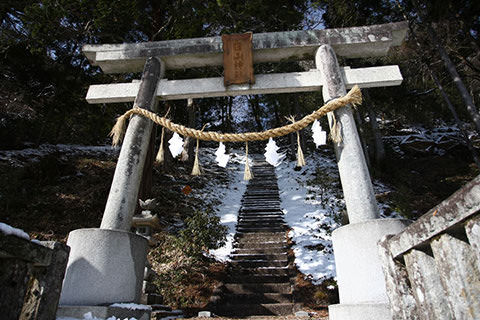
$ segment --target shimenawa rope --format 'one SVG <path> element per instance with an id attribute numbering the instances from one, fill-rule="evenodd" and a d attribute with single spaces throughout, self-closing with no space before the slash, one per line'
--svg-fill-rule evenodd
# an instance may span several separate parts
<path id="1" fill-rule="evenodd" d="M 303 129 L 315 120 L 320 118 L 326 114 L 348 104 L 355 106 L 362 103 L 362 96 L 359 88 L 356 84 L 345 96 L 330 101 L 315 111 L 296 122 L 277 128 L 267 130 L 262 132 L 235 133 L 222 133 L 198 130 L 174 123 L 169 119 L 160 116 L 152 112 L 135 106 L 116 119 L 118 120 L 109 135 L 113 137 L 112 145 L 118 145 L 124 137 L 126 125 L 126 120 L 132 115 L 136 114 L 141 115 L 166 128 L 181 135 L 190 137 L 205 141 L 230 142 L 243 142 L 265 140 L 286 135 Z"/>

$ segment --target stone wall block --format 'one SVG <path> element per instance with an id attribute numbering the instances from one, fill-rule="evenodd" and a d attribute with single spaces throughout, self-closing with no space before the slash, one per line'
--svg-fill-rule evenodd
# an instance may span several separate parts
<path id="1" fill-rule="evenodd" d="M 32 265 L 24 260 L 12 258 L 6 258 L 8 259 L 0 258 L 0 308 L 2 315 L 2 319 L 18 319 L 22 309 L 23 302 L 30 276 Z"/>
<path id="2" fill-rule="evenodd" d="M 480 275 L 476 255 L 464 234 L 457 234 L 453 236 L 449 234 L 443 234 L 431 240 L 431 246 L 439 274 L 454 318 L 463 320 L 476 319 L 480 319 Z"/>
<path id="3" fill-rule="evenodd" d="M 34 268 L 31 276 L 28 290 L 26 294 L 20 318 L 22 320 L 46 320 L 55 319 L 60 297 L 61 290 L 69 255 L 70 249 L 68 246 L 54 241 L 45 241 L 40 244 L 52 250 L 51 261 L 49 267 L 38 267 Z"/>
<path id="4" fill-rule="evenodd" d="M 477 260 L 477 268 L 480 269 L 480 217 L 478 214 L 477 216 L 469 220 L 466 224 L 465 228 L 467 236 L 468 239 L 475 255 Z"/>
<path id="5" fill-rule="evenodd" d="M 379 256 L 382 262 L 385 279 L 386 288 L 393 320 L 403 320 L 418 319 L 416 304 L 408 278 L 407 270 L 404 263 L 393 258 L 389 250 L 388 241 L 393 235 L 386 235 L 379 243 Z"/>
<path id="6" fill-rule="evenodd" d="M 449 308 L 434 259 L 431 254 L 415 249 L 413 249 L 404 255 L 406 267 L 412 288 L 412 292 L 417 304 L 419 319 L 432 320 L 438 320 L 443 319 L 448 320 L 452 319 Z"/>

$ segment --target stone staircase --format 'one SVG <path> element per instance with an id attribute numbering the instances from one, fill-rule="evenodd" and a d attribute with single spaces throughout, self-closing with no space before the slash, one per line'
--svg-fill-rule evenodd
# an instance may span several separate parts
<path id="1" fill-rule="evenodd" d="M 216 313 L 225 316 L 280 315 L 288 315 L 294 312 L 292 276 L 295 275 L 287 255 L 288 249 L 286 235 L 287 228 L 285 224 L 280 206 L 280 202 L 278 186 L 274 168 L 266 162 L 255 157 L 252 169 L 254 177 L 249 183 L 242 200 L 242 205 L 239 213 L 234 245 L 227 279 L 221 291 L 221 298 L 216 304 Z"/>

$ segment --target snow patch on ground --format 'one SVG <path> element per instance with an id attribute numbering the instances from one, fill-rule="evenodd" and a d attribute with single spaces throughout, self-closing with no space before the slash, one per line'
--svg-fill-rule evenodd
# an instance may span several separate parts
<path id="1" fill-rule="evenodd" d="M 324 280 L 336 276 L 334 259 L 331 238 L 331 232 L 341 226 L 341 213 L 346 210 L 336 162 L 333 150 L 324 148 L 306 155 L 306 166 L 295 172 L 296 162 L 284 160 L 276 169 L 281 199 L 286 222 L 291 228 L 289 235 L 294 243 L 295 263 L 301 272 L 310 276 L 314 283 L 320 283 Z M 206 184 L 202 194 L 207 202 L 211 199 L 221 199 L 221 204 L 216 207 L 216 212 L 221 220 L 221 224 L 228 227 L 228 232 L 226 245 L 216 250 L 209 251 L 219 261 L 228 261 L 232 248 L 241 200 L 245 192 L 248 181 L 243 180 L 245 157 L 244 151 L 239 150 L 232 150 L 230 154 L 231 158 L 225 170 L 231 179 L 229 183 L 219 183 L 213 180 Z M 215 167 L 215 150 L 206 148 L 201 151 L 202 158 L 201 162 Z M 373 181 L 375 194 L 389 193 L 392 189 L 377 181 Z M 397 213 L 393 212 L 387 204 L 379 203 L 381 216 L 397 217 Z"/>
<path id="2" fill-rule="evenodd" d="M 106 319 L 102 318 L 98 318 L 92 315 L 92 312 L 88 312 L 83 315 L 83 318 L 78 319 L 80 318 L 62 317 L 57 317 L 56 320 L 122 320 L 122 319 L 114 317 L 115 316 L 110 317 Z M 133 318 L 124 318 L 123 320 L 136 320 L 138 319 L 131 317 Z"/>
<path id="3" fill-rule="evenodd" d="M 306 275 L 317 285 L 327 279 L 336 277 L 335 265 L 333 252 L 331 235 L 332 231 L 341 226 L 342 214 L 346 210 L 336 161 L 332 151 L 322 150 L 306 155 L 306 166 L 302 167 L 299 171 L 295 171 L 296 161 L 286 161 L 276 169 L 281 199 L 286 222 L 291 229 L 288 235 L 292 239 L 295 256 L 295 263 L 300 271 Z M 399 217 L 398 213 L 392 211 L 388 204 L 379 202 L 380 216 L 385 217 Z M 389 193 L 391 189 L 378 181 L 373 181 L 375 194 Z"/>
<path id="4" fill-rule="evenodd" d="M 331 232 L 339 226 L 339 212 L 344 209 L 344 202 L 341 198 L 341 189 L 339 185 L 338 171 L 337 166 L 333 158 L 328 156 L 315 154 L 306 156 L 306 165 L 299 171 L 294 170 L 296 165 L 295 161 L 285 162 L 276 169 L 283 210 L 285 214 L 285 220 L 291 229 L 289 236 L 293 242 L 293 248 L 295 255 L 295 262 L 299 270 L 306 275 L 310 275 L 313 283 L 319 283 L 328 278 L 335 277 L 335 267 L 331 239 Z"/>
<path id="5" fill-rule="evenodd" d="M 49 144 L 43 144 L 36 148 L 29 148 L 18 150 L 14 150 L 0 151 L 0 162 L 3 161 L 7 162 L 13 166 L 18 167 L 22 166 L 28 162 L 35 162 L 40 161 L 40 159 L 50 154 L 59 153 L 66 157 L 70 156 L 85 155 L 97 156 L 104 155 L 113 155 L 119 153 L 120 148 L 109 146 L 93 146 L 71 145 L 59 144 L 55 145 Z"/>
<path id="6" fill-rule="evenodd" d="M 21 238 L 28 240 L 30 240 L 30 238 L 28 234 L 22 230 L 17 228 L 15 228 L 7 224 L 3 223 L 0 222 L 0 232 L 4 233 L 6 235 L 14 235 Z"/>
<path id="7" fill-rule="evenodd" d="M 383 137 L 383 140 L 390 145 L 397 154 L 401 156 L 410 151 L 424 153 L 429 153 L 439 155 L 444 155 L 448 150 L 457 146 L 466 144 L 461 132 L 457 126 L 450 126 L 443 123 L 435 127 L 430 129 L 420 126 L 412 126 L 396 130 L 394 135 L 388 135 Z M 469 131 L 467 134 L 470 140 L 474 141 L 480 138 L 474 131 Z"/>
<path id="8" fill-rule="evenodd" d="M 132 303 L 115 303 L 109 306 L 114 307 L 123 308 L 127 309 L 132 310 L 151 310 L 151 306 L 149 305 L 138 304 Z"/>
<path id="9" fill-rule="evenodd" d="M 220 219 L 220 223 L 228 227 L 226 244 L 221 248 L 214 250 L 210 250 L 210 252 L 217 260 L 224 261 L 228 261 L 232 249 L 238 214 L 241 204 L 241 200 L 246 189 L 247 181 L 243 181 L 243 165 L 245 162 L 245 155 L 240 151 L 232 151 L 230 154 L 230 160 L 226 168 L 229 175 L 232 179 L 228 186 L 221 185 L 213 186 L 211 191 L 208 192 L 215 197 L 222 199 L 222 203 L 216 208 L 216 212 Z"/>

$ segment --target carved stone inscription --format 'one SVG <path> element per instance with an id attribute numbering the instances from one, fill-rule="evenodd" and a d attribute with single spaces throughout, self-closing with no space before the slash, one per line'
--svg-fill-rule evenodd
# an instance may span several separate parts
<path id="1" fill-rule="evenodd" d="M 254 84 L 255 80 L 253 72 L 252 38 L 252 33 L 226 35 L 222 35 L 223 47 L 224 81 L 224 85 L 227 86 L 234 84 L 246 84 L 244 83 Z"/>

